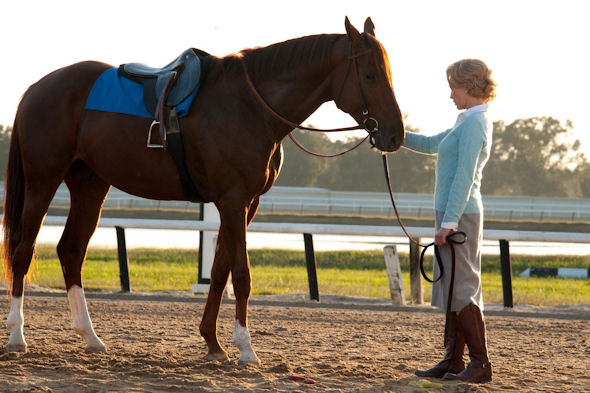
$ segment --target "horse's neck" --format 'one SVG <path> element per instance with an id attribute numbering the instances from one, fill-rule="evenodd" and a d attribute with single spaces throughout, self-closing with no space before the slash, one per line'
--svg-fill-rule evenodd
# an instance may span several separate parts
<path id="1" fill-rule="evenodd" d="M 330 40 L 324 43 L 330 46 L 329 53 L 316 53 L 315 56 L 303 50 L 300 56 L 309 56 L 304 65 L 300 64 L 296 66 L 278 68 L 272 72 L 257 75 L 254 83 L 258 91 L 268 105 L 284 118 L 299 125 L 324 103 L 333 99 L 332 94 L 333 72 L 336 67 L 346 55 L 342 41 L 345 36 L 319 36 L 320 39 Z M 282 139 L 292 128 L 288 126 L 280 127 L 278 139 Z M 244 60 L 248 62 L 248 57 L 254 57 L 258 54 L 253 50 Z M 294 44 L 292 50 L 297 50 L 297 39 L 290 44 Z M 301 45 L 305 44 L 302 38 Z M 276 50 L 285 49 L 276 47 Z M 263 48 L 264 51 L 270 48 Z M 268 53 L 264 54 L 268 57 Z"/>

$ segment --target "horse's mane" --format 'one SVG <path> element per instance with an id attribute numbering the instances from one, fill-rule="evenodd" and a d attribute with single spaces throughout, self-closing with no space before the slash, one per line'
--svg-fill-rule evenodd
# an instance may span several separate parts
<path id="1" fill-rule="evenodd" d="M 266 77 L 269 75 L 279 75 L 284 71 L 288 71 L 301 66 L 308 66 L 311 64 L 322 64 L 329 61 L 334 43 L 339 39 L 346 37 L 342 34 L 324 34 L 320 35 L 312 35 L 289 40 L 264 47 L 245 49 L 236 55 L 232 55 L 224 58 L 230 62 L 225 65 L 232 68 L 241 57 L 246 61 L 251 78 L 254 82 L 260 77 Z"/>

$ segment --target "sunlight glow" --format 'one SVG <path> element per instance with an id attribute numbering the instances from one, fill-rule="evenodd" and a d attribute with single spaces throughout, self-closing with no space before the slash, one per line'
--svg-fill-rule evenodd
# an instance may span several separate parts
<path id="1" fill-rule="evenodd" d="M 590 65 L 590 52 L 580 45 L 590 34 L 584 2 L 565 0 L 560 2 L 523 0 L 517 2 L 501 0 L 493 2 L 460 0 L 436 1 L 318 1 L 305 0 L 277 5 L 275 1 L 192 2 L 187 0 L 173 2 L 170 7 L 161 7 L 159 1 L 145 0 L 138 8 L 136 3 L 110 0 L 92 3 L 69 0 L 49 1 L 4 1 L 0 6 L 3 21 L 0 25 L 0 52 L 3 60 L 0 66 L 0 124 L 12 124 L 19 100 L 27 87 L 52 70 L 81 60 L 96 59 L 116 65 L 127 62 L 141 62 L 155 66 L 165 65 L 187 47 L 196 47 L 218 56 L 237 52 L 245 48 L 263 46 L 304 35 L 326 33 L 344 33 L 344 17 L 348 16 L 357 29 L 362 29 L 365 18 L 371 16 L 376 27 L 376 35 L 388 52 L 396 96 L 402 112 L 408 115 L 408 123 L 428 134 L 443 130 L 453 124 L 457 113 L 450 99 L 444 72 L 448 64 L 462 58 L 476 57 L 488 62 L 499 85 L 497 98 L 493 103 L 492 119 L 506 121 L 537 116 L 552 116 L 563 122 L 573 120 L 574 135 L 582 141 L 582 148 L 590 157 L 590 120 L 587 114 L 587 93 L 590 89 L 590 79 L 584 76 Z M 332 104 L 327 104 L 303 124 L 332 128 L 354 124 L 352 118 L 339 112 Z M 157 21 L 164 22 L 164 32 L 149 22 L 158 9 Z"/>

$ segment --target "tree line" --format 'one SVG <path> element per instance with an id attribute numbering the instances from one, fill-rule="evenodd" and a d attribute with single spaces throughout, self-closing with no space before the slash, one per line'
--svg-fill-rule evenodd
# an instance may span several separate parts
<path id="1" fill-rule="evenodd" d="M 493 144 L 490 158 L 484 170 L 482 193 L 486 195 L 513 195 L 567 197 L 581 197 L 590 198 L 590 163 L 584 154 L 580 152 L 580 142 L 572 137 L 572 125 L 569 121 L 564 124 L 552 117 L 535 117 L 526 119 L 519 119 L 509 124 L 502 121 L 495 122 L 493 126 Z M 287 137 L 283 143 L 285 155 L 284 163 L 276 184 L 283 186 L 318 187 L 337 190 L 386 192 L 386 186 L 381 157 L 366 141 L 355 149 L 339 157 L 329 158 L 316 157 L 303 152 Z M 393 192 L 432 193 L 434 188 L 436 157 L 416 153 L 403 148 L 388 156 Z M 347 150 L 359 143 L 361 138 L 353 138 L 332 142 L 325 133 L 296 130 L 292 133 L 298 141 L 310 150 L 325 154 L 332 154 Z M 8 155 L 11 127 L 0 125 L 0 172 L 5 174 Z M 408 125 L 407 130 L 420 132 Z"/>
<path id="2" fill-rule="evenodd" d="M 493 144 L 490 158 L 484 170 L 482 192 L 486 195 L 507 195 L 573 197 L 590 197 L 590 163 L 580 149 L 580 141 L 572 137 L 572 122 L 563 123 L 551 117 L 534 117 L 526 119 L 520 119 L 508 124 L 500 120 L 493 124 Z M 287 138 L 283 144 L 286 158 L 276 185 L 288 186 L 319 187 L 335 190 L 372 191 L 387 192 L 381 156 L 365 142 L 358 148 L 342 156 L 333 158 L 318 158 L 305 153 Z M 388 156 L 393 192 L 432 193 L 434 189 L 436 156 L 423 155 L 403 148 Z M 330 154 L 346 150 L 358 143 L 360 139 L 331 142 L 326 134 L 297 130 L 293 133 L 298 141 L 312 151 Z M 408 131 L 420 132 L 408 125 Z"/>

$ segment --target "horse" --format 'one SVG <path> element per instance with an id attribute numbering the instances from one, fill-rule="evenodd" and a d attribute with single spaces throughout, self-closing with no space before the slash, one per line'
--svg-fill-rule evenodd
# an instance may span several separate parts
<path id="1" fill-rule="evenodd" d="M 231 274 L 235 298 L 235 324 L 232 340 L 239 350 L 239 365 L 261 364 L 252 346 L 248 326 L 248 301 L 251 290 L 250 267 L 246 247 L 246 232 L 258 209 L 260 196 L 270 189 L 278 175 L 282 161 L 281 141 L 294 129 L 293 124 L 280 121 L 276 113 L 299 125 L 323 103 L 331 100 L 370 133 L 372 146 L 385 153 L 397 151 L 405 136 L 402 116 L 394 94 L 389 61 L 385 49 L 375 37 L 374 23 L 367 17 L 362 34 L 345 18 L 346 34 L 325 34 L 305 36 L 264 47 L 246 49 L 223 57 L 211 56 L 208 71 L 201 82 L 199 93 L 186 116 L 179 120 L 189 175 L 204 202 L 213 202 L 219 211 L 221 221 L 207 299 L 199 329 L 208 349 L 206 359 L 212 361 L 229 359 L 227 353 L 217 339 L 217 322 L 224 289 Z M 89 241 L 97 226 L 103 203 L 111 186 L 140 197 L 159 200 L 187 200 L 173 160 L 164 149 L 146 149 L 145 140 L 151 119 L 138 116 L 86 109 L 85 102 L 95 81 L 110 65 L 95 61 L 84 61 L 53 71 L 29 87 L 19 103 L 11 137 L 3 213 L 4 244 L 3 255 L 9 290 L 10 310 L 6 321 L 10 334 L 6 348 L 8 352 L 25 351 L 23 304 L 24 281 L 33 257 L 36 239 L 54 193 L 63 181 L 69 189 L 71 201 L 65 229 L 57 245 L 57 253 L 62 267 L 74 331 L 85 341 L 87 351 L 106 351 L 106 346 L 96 334 L 87 308 L 81 273 Z M 265 109 L 248 86 L 249 79 L 255 91 L 275 113 Z"/>

